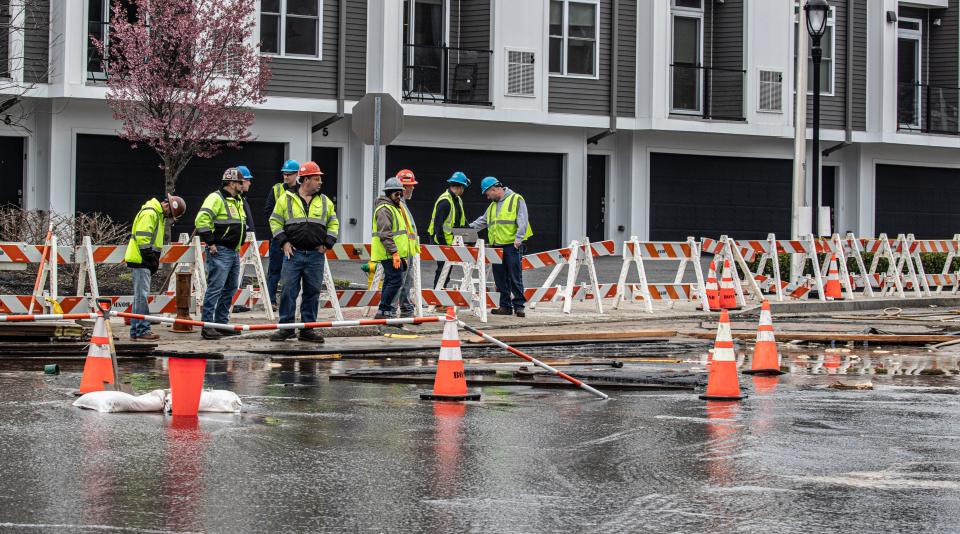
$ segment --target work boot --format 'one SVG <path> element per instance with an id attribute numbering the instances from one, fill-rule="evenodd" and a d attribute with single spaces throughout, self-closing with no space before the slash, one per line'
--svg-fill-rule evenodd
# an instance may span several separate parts
<path id="1" fill-rule="evenodd" d="M 318 332 L 312 329 L 302 329 L 299 333 L 298 339 L 301 341 L 305 341 L 319 343 L 324 343 L 324 337 Z"/>
<path id="2" fill-rule="evenodd" d="M 218 331 L 221 335 L 222 336 L 236 336 L 241 335 L 241 331 L 235 330 L 218 330 Z"/>
<path id="3" fill-rule="evenodd" d="M 373 318 L 374 319 L 378 320 L 383 319 L 389 319 L 393 317 L 391 317 L 386 315 L 381 312 L 378 311 Z"/>
<path id="4" fill-rule="evenodd" d="M 510 308 L 498 308 L 490 310 L 492 311 L 489 312 L 494 315 L 513 315 L 513 310 Z"/>
<path id="5" fill-rule="evenodd" d="M 213 328 L 204 327 L 201 331 L 201 337 L 206 340 L 218 340 L 222 338 L 222 334 L 217 330 Z"/>
<path id="6" fill-rule="evenodd" d="M 414 316 L 414 312 L 413 308 L 408 310 L 401 310 L 399 316 L 401 318 L 411 318 Z"/>
<path id="7" fill-rule="evenodd" d="M 526 317 L 525 312 L 523 308 L 519 308 L 514 311 L 516 317 L 518 317 L 522 318 Z"/>
<path id="8" fill-rule="evenodd" d="M 270 336 L 269 341 L 285 341 L 293 338 L 297 334 L 292 330 L 278 330 Z"/>
<path id="9" fill-rule="evenodd" d="M 142 335 L 134 337 L 132 335 L 131 340 L 134 341 L 156 341 L 160 339 L 160 336 L 157 334 L 149 331 Z"/>

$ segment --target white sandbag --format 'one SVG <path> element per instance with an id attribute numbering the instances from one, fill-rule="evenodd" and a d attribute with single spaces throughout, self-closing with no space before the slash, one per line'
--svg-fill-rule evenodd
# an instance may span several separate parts
<path id="1" fill-rule="evenodd" d="M 211 412 L 234 413 L 241 411 L 242 403 L 238 395 L 233 392 L 226 390 L 203 390 L 201 394 L 198 411 L 201 412 Z M 164 406 L 164 412 L 172 412 L 172 395 L 169 389 Z"/>
<path id="2" fill-rule="evenodd" d="M 159 412 L 163 409 L 166 396 L 165 390 L 155 390 L 143 395 L 135 396 L 124 392 L 114 391 L 98 391 L 85 394 L 74 402 L 73 406 L 97 411 L 105 413 L 130 412 Z"/>

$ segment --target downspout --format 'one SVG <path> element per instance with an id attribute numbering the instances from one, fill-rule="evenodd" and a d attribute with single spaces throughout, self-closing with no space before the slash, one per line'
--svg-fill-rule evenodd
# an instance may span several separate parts
<path id="1" fill-rule="evenodd" d="M 618 97 L 618 86 L 619 45 L 618 41 L 619 35 L 619 5 L 618 0 L 611 0 L 612 7 L 611 14 L 611 22 L 612 26 L 611 31 L 611 53 L 609 103 L 610 108 L 609 113 L 609 117 L 610 121 L 608 129 L 587 139 L 587 144 L 596 144 L 602 139 L 616 133 Z"/>
<path id="2" fill-rule="evenodd" d="M 316 124 L 312 127 L 311 132 L 314 133 L 344 118 L 345 81 L 345 67 L 346 55 L 345 50 L 346 30 L 347 0 L 339 0 L 338 31 L 338 52 L 337 75 L 337 110 L 335 114 Z"/>
<path id="3" fill-rule="evenodd" d="M 854 50 L 853 41 L 855 0 L 847 0 L 847 38 L 846 69 L 845 108 L 845 140 L 842 142 L 827 148 L 822 151 L 823 157 L 827 157 L 834 152 L 841 150 L 852 144 L 853 97 L 852 87 L 853 83 L 853 54 Z"/>

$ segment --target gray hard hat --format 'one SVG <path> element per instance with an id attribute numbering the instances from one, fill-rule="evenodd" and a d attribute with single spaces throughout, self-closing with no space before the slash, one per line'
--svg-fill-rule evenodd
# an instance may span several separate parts
<path id="1" fill-rule="evenodd" d="M 394 191 L 403 191 L 404 187 L 400 180 L 395 177 L 391 177 L 385 181 L 383 190 L 385 194 L 389 194 L 389 192 Z"/>

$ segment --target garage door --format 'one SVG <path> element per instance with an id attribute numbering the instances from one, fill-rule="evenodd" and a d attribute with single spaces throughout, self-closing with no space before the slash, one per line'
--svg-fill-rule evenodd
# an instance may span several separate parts
<path id="1" fill-rule="evenodd" d="M 717 237 L 724 234 L 737 239 L 764 238 L 770 231 L 787 237 L 790 233 L 790 214 L 792 167 L 791 160 L 752 158 L 740 158 L 656 153 L 651 155 L 650 213 L 650 239 L 655 240 L 684 240 L 687 236 L 704 237 Z"/>
<path id="2" fill-rule="evenodd" d="M 99 212 L 125 223 L 130 223 L 142 204 L 151 197 L 160 197 L 164 191 L 160 160 L 150 148 L 142 146 L 131 150 L 129 142 L 113 136 L 89 135 L 77 135 L 76 210 L 84 212 Z M 188 207 L 187 213 L 174 227 L 174 237 L 182 232 L 192 233 L 194 218 L 204 198 L 211 192 L 219 188 L 223 170 L 230 166 L 245 165 L 249 167 L 254 176 L 248 199 L 253 215 L 258 238 L 264 239 L 270 236 L 267 220 L 263 210 L 264 202 L 272 184 L 279 180 L 279 170 L 284 160 L 285 149 L 283 143 L 265 143 L 253 142 L 234 150 L 227 150 L 211 159 L 194 158 L 178 178 L 176 192 L 186 200 Z"/>
<path id="3" fill-rule="evenodd" d="M 952 238 L 954 234 L 960 233 L 960 211 L 957 207 L 960 196 L 960 169 L 935 168 L 888 165 L 876 165 L 876 181 L 875 228 L 877 233 L 886 233 L 892 237 L 900 233 L 912 233 L 919 238 Z"/>
<path id="4" fill-rule="evenodd" d="M 416 221 L 422 240 L 426 242 L 428 225 L 434 201 L 447 187 L 446 180 L 454 170 L 464 171 L 473 183 L 463 197 L 468 222 L 483 214 L 489 203 L 480 195 L 479 183 L 482 178 L 489 175 L 496 176 L 507 186 L 522 194 L 526 200 L 535 235 L 528 242 L 530 250 L 545 250 L 560 247 L 563 162 L 562 155 L 552 154 L 484 151 L 392 146 L 386 152 L 386 173 L 391 176 L 401 169 L 408 168 L 415 172 L 419 184 L 409 205 Z"/>

